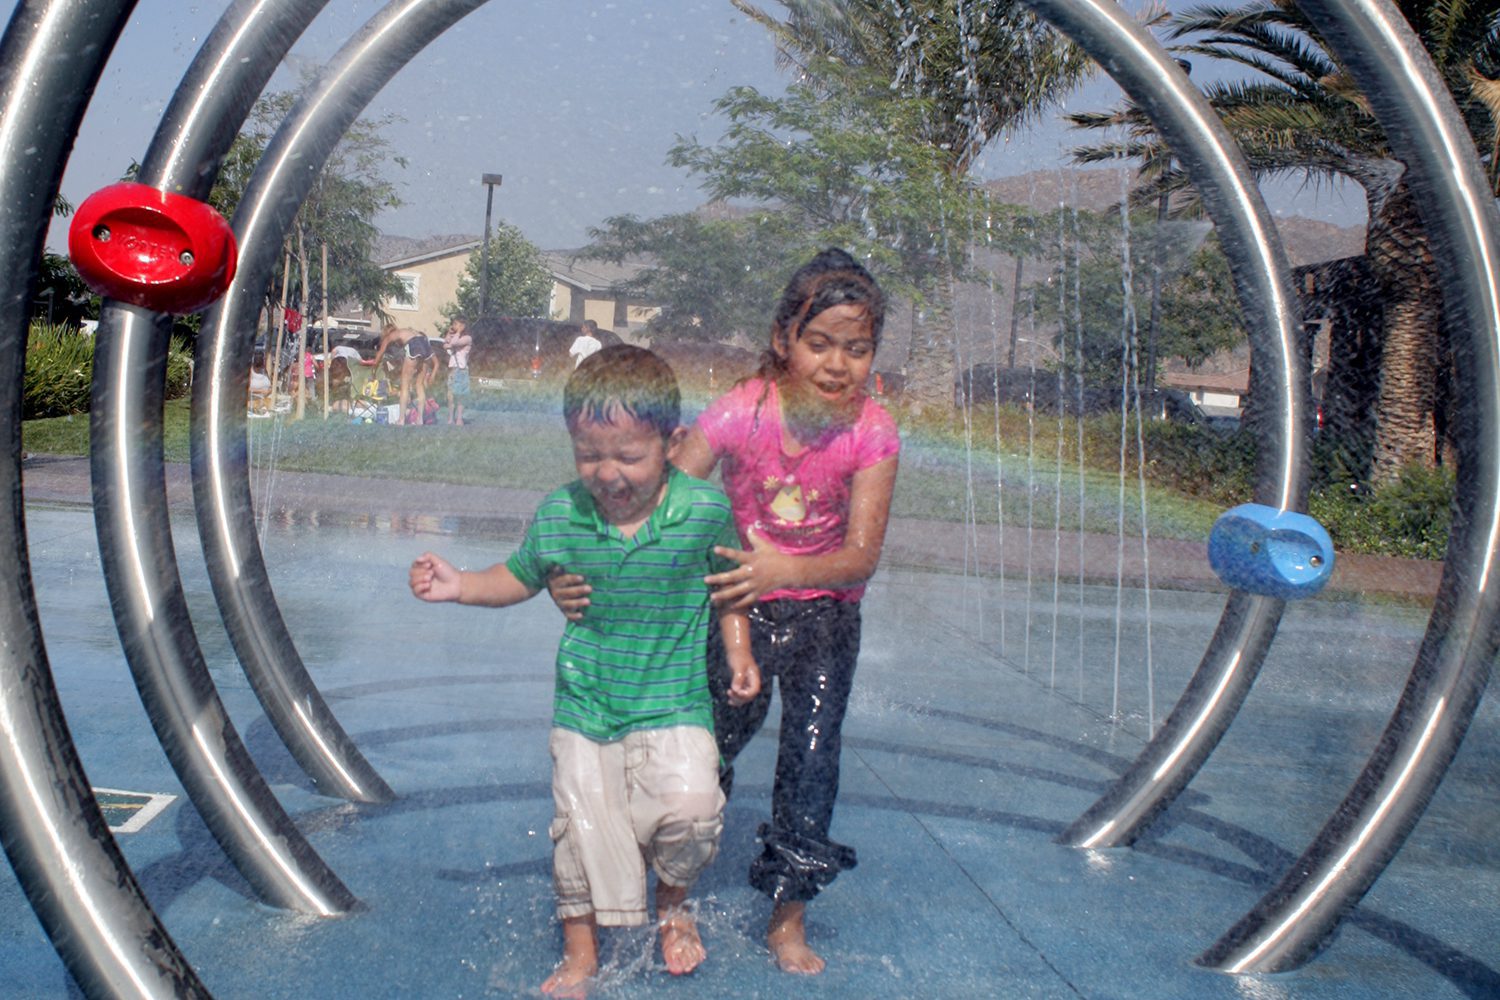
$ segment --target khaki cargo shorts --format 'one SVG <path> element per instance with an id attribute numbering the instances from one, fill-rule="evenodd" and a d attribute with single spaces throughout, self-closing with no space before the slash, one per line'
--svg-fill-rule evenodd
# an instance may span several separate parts
<path id="1" fill-rule="evenodd" d="M 718 752 L 711 732 L 695 725 L 635 731 L 616 741 L 601 743 L 560 727 L 550 731 L 555 812 L 550 831 L 554 847 L 554 881 L 560 918 L 593 915 L 599 926 L 639 926 L 647 921 L 646 870 L 648 863 L 662 881 L 674 887 L 690 887 L 717 852 L 724 801 L 718 782 Z"/>

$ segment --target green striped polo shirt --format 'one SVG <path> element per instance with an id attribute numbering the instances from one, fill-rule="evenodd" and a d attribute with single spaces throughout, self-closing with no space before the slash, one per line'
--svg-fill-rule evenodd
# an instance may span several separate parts
<path id="1" fill-rule="evenodd" d="M 613 741 L 634 730 L 694 724 L 712 730 L 712 712 L 706 674 L 706 631 L 715 620 L 703 576 L 735 565 L 714 555 L 714 545 L 739 546 L 731 508 L 720 488 L 672 468 L 662 502 L 631 539 L 601 517 L 589 492 L 579 480 L 550 494 L 542 502 L 520 546 L 506 564 L 515 577 L 530 588 L 542 589 L 553 568 L 583 574 L 593 589 L 582 621 L 566 623 L 557 658 L 553 724 L 598 741 Z"/>

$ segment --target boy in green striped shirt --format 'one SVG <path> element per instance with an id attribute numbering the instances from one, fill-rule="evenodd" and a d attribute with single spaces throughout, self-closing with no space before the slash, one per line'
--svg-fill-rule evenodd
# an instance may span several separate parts
<path id="1" fill-rule="evenodd" d="M 674 374 L 662 359 L 641 348 L 618 344 L 593 354 L 576 368 L 564 390 L 564 410 L 579 479 L 544 498 L 519 549 L 505 562 L 481 571 L 463 571 L 427 552 L 410 567 L 410 589 L 423 600 L 503 607 L 534 597 L 552 572 L 584 573 L 594 586 L 584 618 L 567 624 L 559 646 L 552 732 L 554 879 L 564 934 L 564 959 L 541 988 L 552 997 L 581 997 L 597 969 L 597 926 L 637 925 L 646 921 L 646 864 L 657 872 L 656 906 L 663 959 L 673 975 L 691 972 L 706 956 L 692 916 L 683 906 L 692 884 L 716 853 L 723 806 L 705 661 L 706 637 L 714 618 L 703 577 L 727 567 L 713 547 L 739 547 L 729 501 L 716 486 L 687 476 L 667 463 L 668 450 L 680 434 L 680 395 Z M 717 615 L 733 671 L 730 703 L 745 704 L 759 692 L 760 681 L 743 612 L 720 611 Z"/>

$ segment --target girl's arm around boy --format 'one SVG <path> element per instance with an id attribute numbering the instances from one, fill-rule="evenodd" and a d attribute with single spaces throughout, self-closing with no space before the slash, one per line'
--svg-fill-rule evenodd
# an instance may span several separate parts
<path id="1" fill-rule="evenodd" d="M 706 577 L 714 604 L 722 608 L 749 609 L 765 594 L 781 589 L 854 587 L 869 580 L 877 568 L 882 551 L 898 469 L 898 457 L 893 455 L 852 475 L 849 514 L 844 542 L 838 550 L 819 556 L 794 556 L 784 554 L 750 530 L 750 551 L 719 547 L 716 554 L 740 563 L 737 568 Z M 580 574 L 559 574 L 547 582 L 552 598 L 568 620 L 577 621 L 582 619 L 592 588 Z M 694 427 L 672 458 L 675 465 L 690 476 L 707 478 L 718 463 L 700 429 Z"/>
<path id="2" fill-rule="evenodd" d="M 753 606 L 763 595 L 779 589 L 854 587 L 869 580 L 877 568 L 883 546 L 898 469 L 898 457 L 894 454 L 853 474 L 850 487 L 848 519 L 843 543 L 838 550 L 817 556 L 794 556 L 784 554 L 749 530 L 750 551 L 719 548 L 715 552 L 740 564 L 737 568 L 707 577 L 715 605 L 743 610 Z M 693 427 L 672 457 L 675 464 L 687 474 L 703 478 L 709 477 L 718 461 L 700 427 Z"/>

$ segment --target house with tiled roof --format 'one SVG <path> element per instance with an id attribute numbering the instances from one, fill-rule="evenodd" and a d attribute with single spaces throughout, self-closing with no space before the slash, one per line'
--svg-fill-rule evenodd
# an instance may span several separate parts
<path id="1" fill-rule="evenodd" d="M 1249 365 L 1235 370 L 1226 372 L 1191 371 L 1165 371 L 1159 377 L 1160 384 L 1166 387 L 1178 389 L 1188 393 L 1194 402 L 1211 414 L 1221 415 L 1238 414 L 1249 387 Z"/>
<path id="2" fill-rule="evenodd" d="M 456 300 L 459 285 L 471 255 L 482 247 L 481 238 L 450 235 L 418 241 L 392 237 L 383 238 L 378 252 L 384 255 L 380 265 L 403 283 L 403 294 L 383 302 L 382 307 L 398 324 L 431 333 L 441 333 L 447 325 L 442 312 Z M 554 280 L 546 317 L 555 321 L 579 323 L 591 319 L 601 328 L 629 338 L 643 329 L 648 320 L 660 311 L 659 306 L 624 294 L 620 286 L 637 275 L 647 262 L 640 260 L 618 263 L 575 259 L 575 251 L 547 251 L 541 255 Z M 343 325 L 368 327 L 374 324 L 358 309 L 345 311 L 340 320 Z"/>
<path id="3" fill-rule="evenodd" d="M 550 315 L 553 319 L 579 323 L 591 319 L 601 328 L 626 336 L 641 332 L 649 320 L 661 311 L 659 305 L 627 295 L 620 287 L 634 278 L 650 263 L 642 258 L 628 258 L 619 264 L 609 261 L 578 259 L 569 251 L 552 251 L 543 253 L 554 278 Z"/>

